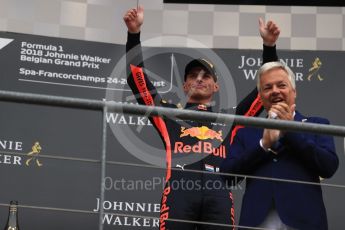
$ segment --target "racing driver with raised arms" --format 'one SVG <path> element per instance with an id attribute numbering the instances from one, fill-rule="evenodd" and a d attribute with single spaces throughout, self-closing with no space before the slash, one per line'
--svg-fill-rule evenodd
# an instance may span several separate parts
<path id="1" fill-rule="evenodd" d="M 231 135 L 228 135 L 230 127 L 227 127 L 228 132 L 223 132 L 225 126 L 218 126 L 208 122 L 182 121 L 167 117 L 163 118 L 157 116 L 149 118 L 158 132 L 165 146 L 166 156 L 166 182 L 161 201 L 160 219 L 159 223 L 160 229 L 179 230 L 194 230 L 196 226 L 198 230 L 225 229 L 230 228 L 218 225 L 194 223 L 192 222 L 208 222 L 217 224 L 234 225 L 234 213 L 231 189 L 212 189 L 207 182 L 219 181 L 219 183 L 224 183 L 219 175 L 211 174 L 218 171 L 221 163 L 225 158 L 229 148 Z M 124 21 L 128 29 L 128 35 L 126 44 L 128 76 L 128 84 L 132 90 L 139 104 L 151 106 L 160 106 L 172 108 L 177 108 L 176 105 L 168 103 L 162 99 L 144 71 L 140 39 L 140 33 L 144 18 L 144 9 L 140 6 L 136 9 L 129 9 L 124 16 Z M 215 66 L 208 60 L 200 58 L 190 61 L 185 68 L 183 88 L 187 98 L 184 108 L 188 110 L 212 111 L 211 101 L 220 88 L 218 77 L 228 77 L 218 75 Z M 260 34 L 263 40 L 263 63 L 277 60 L 275 43 L 279 36 L 280 30 L 271 20 L 266 25 L 260 18 L 259 23 Z M 259 99 L 256 87 L 252 92 L 242 100 L 233 112 L 240 115 L 257 116 L 262 110 L 262 104 Z M 172 187 L 172 182 L 191 181 L 195 183 L 194 189 L 188 189 L 177 186 Z M 192 172 L 187 170 L 196 170 L 202 172 Z"/>

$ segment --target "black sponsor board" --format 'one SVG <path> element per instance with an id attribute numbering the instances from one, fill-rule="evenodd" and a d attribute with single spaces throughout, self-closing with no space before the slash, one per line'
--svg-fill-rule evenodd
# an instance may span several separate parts
<path id="1" fill-rule="evenodd" d="M 20 204 L 31 207 L 19 208 L 19 223 L 23 229 L 97 229 L 99 221 L 97 212 L 100 204 L 100 163 L 102 140 L 102 111 L 95 111 L 4 102 L 0 102 L 1 106 L 0 121 L 2 133 L 0 139 L 0 180 L 1 186 L 0 203 L 7 203 L 11 200 L 18 200 Z M 126 83 L 125 66 L 123 62 L 126 48 L 122 45 L 3 32 L 0 35 L 0 54 L 1 68 L 0 89 L 3 90 L 100 100 L 104 99 L 130 103 L 135 101 Z M 157 220 L 149 217 L 159 217 L 159 204 L 165 178 L 165 154 L 159 137 L 148 120 L 143 116 L 126 115 L 110 111 L 106 114 L 107 124 L 107 163 L 105 183 L 105 201 L 102 205 L 108 214 L 103 217 L 105 229 L 157 229 Z M 342 63 L 345 58 L 344 52 L 312 51 L 279 51 L 279 57 L 295 71 L 297 87 L 297 109 L 305 115 L 315 115 L 329 118 L 333 124 L 344 125 L 345 110 L 343 104 L 345 80 L 342 71 Z M 217 98 L 222 107 L 236 106 L 236 98 L 242 98 L 256 85 L 255 76 L 256 71 L 261 64 L 261 50 L 243 50 L 215 49 L 210 52 L 204 49 L 198 49 L 202 55 L 215 55 L 225 63 L 227 70 L 220 69 L 221 93 Z M 183 94 L 180 90 L 184 64 L 191 58 L 187 55 L 196 49 L 168 48 L 144 48 L 146 70 L 150 72 L 154 83 L 165 99 L 177 103 L 183 100 Z M 341 229 L 341 215 L 345 202 L 342 198 L 343 189 L 324 187 L 324 197 L 327 209 L 330 229 Z M 336 137 L 336 146 L 341 165 L 333 178 L 324 182 L 344 185 L 344 138 Z M 238 218 L 244 185 L 235 190 L 235 204 Z M 0 224 L 5 225 L 8 208 L 0 207 Z M 234 91 L 235 97 L 227 98 L 231 93 L 226 90 Z M 217 67 L 223 63 L 215 62 Z"/>

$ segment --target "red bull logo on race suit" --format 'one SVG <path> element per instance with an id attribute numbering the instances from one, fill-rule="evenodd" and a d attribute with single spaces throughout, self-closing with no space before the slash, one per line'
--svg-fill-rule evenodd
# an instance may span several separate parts
<path id="1" fill-rule="evenodd" d="M 186 129 L 185 127 L 181 127 L 181 132 L 180 137 L 192 137 L 201 140 L 194 145 L 189 145 L 182 142 L 176 142 L 174 148 L 174 153 L 203 153 L 212 154 L 217 157 L 226 158 L 226 150 L 224 145 L 218 145 L 215 148 L 211 142 L 205 142 L 205 140 L 217 140 L 223 142 L 222 134 L 221 130 L 217 132 L 205 126 L 199 127 L 193 127 Z"/>

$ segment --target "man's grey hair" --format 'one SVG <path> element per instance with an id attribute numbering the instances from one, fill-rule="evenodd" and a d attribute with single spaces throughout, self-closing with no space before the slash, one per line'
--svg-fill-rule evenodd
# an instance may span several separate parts
<path id="1" fill-rule="evenodd" d="M 295 75 L 291 69 L 288 66 L 281 62 L 277 61 L 274 62 L 269 62 L 262 65 L 258 71 L 256 76 L 257 78 L 257 90 L 260 91 L 260 87 L 261 87 L 260 83 L 260 79 L 263 74 L 270 70 L 275 69 L 282 69 L 288 74 L 288 78 L 294 90 L 296 88 L 295 79 Z"/>

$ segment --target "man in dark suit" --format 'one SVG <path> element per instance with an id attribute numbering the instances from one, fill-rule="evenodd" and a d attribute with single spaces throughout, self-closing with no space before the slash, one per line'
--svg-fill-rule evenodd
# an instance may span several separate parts
<path id="1" fill-rule="evenodd" d="M 247 178 L 245 193 L 243 199 L 239 225 L 274 229 L 299 229 L 308 230 L 327 229 L 327 219 L 320 184 L 320 178 L 330 178 L 338 168 L 338 158 L 335 152 L 334 140 L 331 136 L 308 133 L 300 133 L 268 129 L 248 128 L 239 129 L 234 139 L 227 159 L 222 163 L 221 172 L 272 178 L 311 182 L 315 185 L 261 179 Z M 262 101 L 269 118 L 273 119 L 290 120 L 323 124 L 330 124 L 327 119 L 316 117 L 306 117 L 295 110 L 295 103 L 296 93 L 294 75 L 290 68 L 279 62 L 270 62 L 263 65 L 259 70 L 257 76 L 258 80 L 257 87 Z M 231 177 L 226 179 L 235 180 Z"/>

